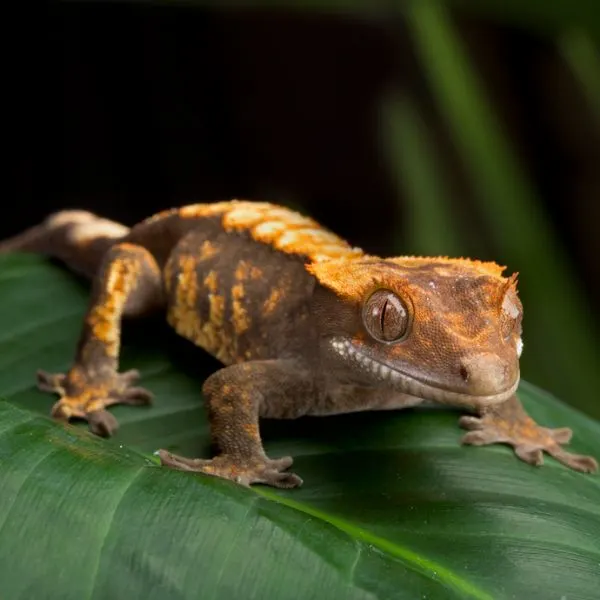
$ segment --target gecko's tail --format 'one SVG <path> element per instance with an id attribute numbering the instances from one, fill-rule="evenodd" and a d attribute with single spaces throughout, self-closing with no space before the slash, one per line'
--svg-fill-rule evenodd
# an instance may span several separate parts
<path id="1" fill-rule="evenodd" d="M 81 210 L 65 210 L 51 215 L 41 223 L 13 237 L 0 242 L 0 254 L 19 251 L 36 253 L 59 259 L 72 270 L 88 277 L 93 277 L 97 271 L 105 252 L 118 240 L 128 234 L 129 228 L 119 223 L 102 218 L 92 213 Z"/>

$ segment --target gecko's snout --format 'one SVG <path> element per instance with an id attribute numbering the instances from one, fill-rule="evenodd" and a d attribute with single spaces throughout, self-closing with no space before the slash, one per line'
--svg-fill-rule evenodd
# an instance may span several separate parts
<path id="1" fill-rule="evenodd" d="M 492 353 L 481 353 L 465 357 L 461 360 L 460 372 L 460 376 L 469 389 L 469 393 L 475 395 L 491 395 L 499 393 L 513 386 L 516 378 L 518 374 L 512 366 L 505 360 L 501 357 Z"/>

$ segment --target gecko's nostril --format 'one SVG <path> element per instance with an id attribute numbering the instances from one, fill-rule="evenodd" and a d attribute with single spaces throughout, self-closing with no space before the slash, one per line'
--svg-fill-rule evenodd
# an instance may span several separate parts
<path id="1" fill-rule="evenodd" d="M 490 353 L 479 353 L 462 359 L 459 369 L 460 376 L 465 384 L 467 383 L 472 393 L 484 395 L 496 393 L 508 387 L 512 382 L 514 378 L 514 373 L 511 365 L 497 355 Z"/>

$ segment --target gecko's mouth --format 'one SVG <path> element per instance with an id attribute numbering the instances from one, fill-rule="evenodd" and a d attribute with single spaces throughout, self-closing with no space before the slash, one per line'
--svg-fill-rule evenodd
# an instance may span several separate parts
<path id="1" fill-rule="evenodd" d="M 368 356 L 348 340 L 337 338 L 332 341 L 331 346 L 337 353 L 354 362 L 370 374 L 383 381 L 388 381 L 398 392 L 426 400 L 447 404 L 465 405 L 474 404 L 481 406 L 487 406 L 501 403 L 511 397 L 517 390 L 519 383 L 519 376 L 510 387 L 494 394 L 484 395 L 471 394 L 466 392 L 461 392 L 434 385 L 407 374 Z"/>

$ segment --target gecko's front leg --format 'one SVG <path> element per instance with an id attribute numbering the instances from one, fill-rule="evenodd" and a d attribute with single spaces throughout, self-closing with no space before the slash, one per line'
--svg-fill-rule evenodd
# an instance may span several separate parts
<path id="1" fill-rule="evenodd" d="M 573 432 L 568 428 L 551 429 L 538 425 L 525 411 L 518 397 L 514 395 L 497 407 L 480 410 L 480 416 L 463 416 L 459 421 L 460 426 L 470 431 L 463 436 L 462 443 L 472 445 L 486 445 L 499 443 L 511 445 L 519 458 L 527 463 L 538 466 L 543 464 L 543 452 L 547 453 L 563 464 L 575 470 L 583 472 L 595 472 L 598 468 L 598 462 L 592 457 L 568 452 L 562 446 L 570 441 Z"/>
<path id="2" fill-rule="evenodd" d="M 305 414 L 312 397 L 316 392 L 312 376 L 295 360 L 264 360 L 233 365 L 219 370 L 206 380 L 203 390 L 208 411 L 212 441 L 220 453 L 212 459 L 188 458 L 172 454 L 165 450 L 159 450 L 159 456 L 163 465 L 180 470 L 199 472 L 232 480 L 246 486 L 257 483 L 283 488 L 292 488 L 302 485 L 302 480 L 296 474 L 286 471 L 294 460 L 290 457 L 271 459 L 265 454 L 259 431 L 259 417 L 284 418 L 295 418 Z"/>
<path id="3" fill-rule="evenodd" d="M 135 370 L 120 374 L 117 369 L 120 346 L 121 317 L 143 315 L 161 306 L 163 293 L 160 272 L 151 254 L 140 246 L 123 243 L 109 249 L 93 286 L 91 303 L 86 314 L 73 366 L 67 374 L 50 374 L 43 371 L 38 371 L 38 386 L 41 390 L 60 394 L 60 399 L 51 410 L 54 419 L 67 421 L 73 418 L 85 419 L 94 433 L 105 436 L 112 434 L 118 425 L 116 419 L 105 409 L 110 405 L 118 403 L 141 405 L 148 404 L 152 396 L 146 389 L 131 386 L 140 376 Z"/>

